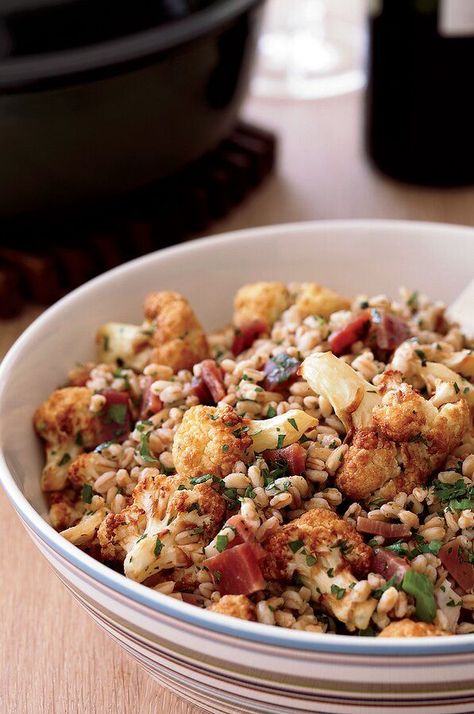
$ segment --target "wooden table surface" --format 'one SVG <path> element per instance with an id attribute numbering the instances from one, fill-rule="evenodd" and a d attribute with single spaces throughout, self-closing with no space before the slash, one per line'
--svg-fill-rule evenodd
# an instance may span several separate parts
<path id="1" fill-rule="evenodd" d="M 184 702 L 160 687 L 94 625 L 56 578 L 30 541 L 4 496 L 0 492 L 0 558 L 2 577 L 0 584 L 0 714 L 161 714 L 203 714 L 201 710 Z M 378 175 L 367 164 L 361 144 L 361 94 L 354 94 L 311 102 L 281 102 L 250 99 L 246 107 L 246 117 L 276 131 L 280 137 L 280 153 L 277 173 L 229 218 L 215 225 L 213 232 L 274 223 L 315 219 L 367 217 L 413 219 L 474 224 L 474 188 L 450 190 L 432 190 L 402 186 Z M 0 358 L 39 310 L 29 308 L 18 320 L 0 323 Z"/>

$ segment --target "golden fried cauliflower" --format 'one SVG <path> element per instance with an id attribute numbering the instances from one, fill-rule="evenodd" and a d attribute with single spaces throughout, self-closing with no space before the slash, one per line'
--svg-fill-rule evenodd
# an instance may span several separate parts
<path id="1" fill-rule="evenodd" d="M 67 473 L 69 482 L 76 488 L 79 489 L 85 484 L 93 485 L 97 478 L 106 472 L 111 470 L 111 466 L 100 453 L 93 451 L 87 453 L 83 453 L 76 457 L 69 466 Z"/>
<path id="2" fill-rule="evenodd" d="M 256 616 L 255 605 L 244 595 L 225 595 L 217 602 L 211 605 L 209 609 L 211 611 L 227 615 L 249 621 L 256 621 Z"/>
<path id="3" fill-rule="evenodd" d="M 84 511 L 84 504 L 82 500 L 78 499 L 78 494 L 72 489 L 66 489 L 59 491 L 52 491 L 48 493 L 49 513 L 50 524 L 58 531 L 64 530 L 78 521 L 81 517 Z"/>
<path id="4" fill-rule="evenodd" d="M 373 428 L 356 431 L 336 480 L 338 486 L 344 494 L 355 500 L 366 500 L 373 496 L 391 499 L 401 491 L 411 493 L 415 487 L 424 485 L 431 474 L 442 466 L 449 453 L 459 445 L 470 424 L 469 409 L 465 399 L 460 399 L 453 404 L 444 404 L 438 409 L 410 386 L 405 383 L 383 395 L 381 404 L 373 409 Z"/>
<path id="5" fill-rule="evenodd" d="M 354 589 L 358 582 L 357 577 L 366 575 L 370 570 L 372 551 L 353 527 L 333 512 L 325 509 L 313 509 L 290 523 L 280 527 L 266 538 L 262 544 L 268 554 L 262 564 L 262 573 L 265 579 L 290 582 L 296 573 L 305 586 L 310 589 L 313 600 L 318 601 L 332 615 L 345 624 L 349 630 L 366 628 L 378 602 L 372 598 L 365 599 L 360 597 L 358 591 Z"/>
<path id="6" fill-rule="evenodd" d="M 289 291 L 284 283 L 276 282 L 256 282 L 258 283 L 248 284 L 241 287 L 236 294 L 234 300 L 234 315 L 233 322 L 236 327 L 242 327 L 257 320 L 265 322 L 270 328 L 289 305 L 290 301 Z"/>
<path id="7" fill-rule="evenodd" d="M 105 506 L 94 511 L 86 511 L 79 522 L 75 525 L 65 530 L 61 531 L 62 536 L 75 545 L 84 548 L 91 545 L 95 538 L 100 525 L 101 525 L 109 511 Z"/>
<path id="8" fill-rule="evenodd" d="M 298 292 L 295 305 L 302 318 L 312 315 L 316 315 L 328 319 L 333 312 L 350 309 L 350 301 L 344 297 L 329 289 L 321 286 L 315 283 L 302 283 Z"/>
<path id="9" fill-rule="evenodd" d="M 201 325 L 186 299 L 179 293 L 168 291 L 149 293 L 144 302 L 145 318 L 152 332 L 150 342 L 152 349 L 150 357 L 151 361 L 156 363 L 170 366 L 175 372 L 184 369 L 192 369 L 193 365 L 209 357 L 209 350 L 207 340 Z"/>
<path id="10" fill-rule="evenodd" d="M 346 496 L 358 501 L 368 501 L 373 495 L 387 499 L 393 498 L 400 490 L 410 494 L 416 486 L 425 484 L 432 472 L 441 467 L 449 453 L 459 445 L 470 424 L 469 406 L 460 391 L 452 390 L 454 402 L 443 404 L 438 408 L 432 400 L 427 400 L 407 383 L 402 383 L 400 374 L 389 369 L 380 383 L 380 393 L 347 364 L 330 353 L 316 353 L 307 357 L 302 366 L 302 374 L 316 393 L 323 394 L 331 403 L 336 413 L 349 431 L 349 436 L 352 440 L 336 477 L 337 486 Z"/>
<path id="11" fill-rule="evenodd" d="M 68 468 L 72 459 L 82 452 L 82 447 L 91 448 L 96 444 L 96 427 L 93 413 L 89 409 L 90 400 L 93 392 L 85 387 L 66 387 L 54 391 L 44 403 L 36 411 L 34 417 L 34 424 L 36 432 L 45 441 L 46 451 L 46 464 L 43 470 L 41 484 L 43 491 L 62 490 L 66 484 Z"/>
<path id="12" fill-rule="evenodd" d="M 193 484 L 184 476 L 166 476 L 151 467 L 134 489 L 132 505 L 117 515 L 109 515 L 99 529 L 98 537 L 104 559 L 122 559 L 125 555 L 124 570 L 127 577 L 140 582 L 162 570 L 188 566 L 192 561 L 192 553 L 200 551 L 219 530 L 226 508 L 225 500 L 209 483 Z"/>
<path id="13" fill-rule="evenodd" d="M 119 361 L 123 365 L 141 371 L 151 362 L 169 366 L 175 371 L 182 369 L 191 369 L 194 364 L 201 361 L 209 356 L 207 340 L 199 321 L 185 298 L 179 293 L 168 291 L 150 293 L 144 300 L 145 321 L 140 325 L 110 322 L 101 326 L 96 337 L 99 361 L 109 364 Z"/>
<path id="14" fill-rule="evenodd" d="M 383 629 L 377 636 L 387 638 L 400 637 L 404 638 L 421 637 L 442 636 L 451 635 L 452 633 L 438 628 L 436 625 L 424 622 L 416 622 L 410 619 L 406 618 L 398 621 L 392 622 Z"/>
<path id="15" fill-rule="evenodd" d="M 183 419 L 175 434 L 172 453 L 176 471 L 182 476 L 189 478 L 209 473 L 215 476 L 225 476 L 230 473 L 236 461 L 241 460 L 248 464 L 251 458 L 250 450 L 252 446 L 252 441 L 247 432 L 247 423 L 228 405 L 216 407 L 198 405 L 191 408 L 184 413 Z"/>

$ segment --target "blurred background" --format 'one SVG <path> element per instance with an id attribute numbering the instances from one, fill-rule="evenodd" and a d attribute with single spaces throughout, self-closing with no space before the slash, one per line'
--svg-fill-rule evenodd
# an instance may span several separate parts
<path id="1" fill-rule="evenodd" d="M 470 0 L 184 0 L 136 1 L 132 4 L 92 0 L 1 0 L 0 13 L 0 348 L 4 351 L 15 335 L 45 306 L 89 278 L 128 259 L 196 236 L 252 226 L 300 220 L 368 217 L 415 219 L 474 224 L 474 107 L 468 71 L 474 61 L 474 3 Z"/>

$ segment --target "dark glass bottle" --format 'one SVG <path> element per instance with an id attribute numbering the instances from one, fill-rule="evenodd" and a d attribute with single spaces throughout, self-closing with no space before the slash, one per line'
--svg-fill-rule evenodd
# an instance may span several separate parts
<path id="1" fill-rule="evenodd" d="M 474 183 L 474 0 L 378 0 L 371 2 L 369 50 L 368 84 L 366 100 L 366 144 L 369 155 L 377 167 L 385 173 L 400 180 L 417 184 L 449 186 Z"/>

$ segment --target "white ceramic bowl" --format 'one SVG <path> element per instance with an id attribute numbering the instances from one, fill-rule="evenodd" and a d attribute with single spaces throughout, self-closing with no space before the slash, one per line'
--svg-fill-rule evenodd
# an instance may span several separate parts
<path id="1" fill-rule="evenodd" d="M 144 294 L 151 289 L 175 289 L 185 294 L 208 329 L 228 322 L 233 294 L 242 283 L 263 279 L 315 280 L 348 294 L 360 292 L 395 294 L 400 283 L 450 302 L 471 279 L 474 266 L 474 229 L 443 225 L 381 221 L 349 221 L 302 224 L 248 230 L 170 248 L 119 267 L 80 288 L 46 311 L 19 339 L 0 367 L 0 476 L 7 493 L 33 540 L 64 582 L 95 620 L 154 676 L 175 691 L 212 712 L 298 713 L 313 712 L 354 714 L 371 711 L 472 713 L 474 709 L 474 635 L 406 640 L 388 640 L 321 635 L 266 626 L 217 615 L 167 597 L 131 581 L 102 565 L 59 536 L 44 519 L 47 511 L 38 483 L 43 457 L 31 425 L 33 410 L 63 379 L 73 362 L 94 357 L 94 330 L 106 320 L 138 321 Z"/>

